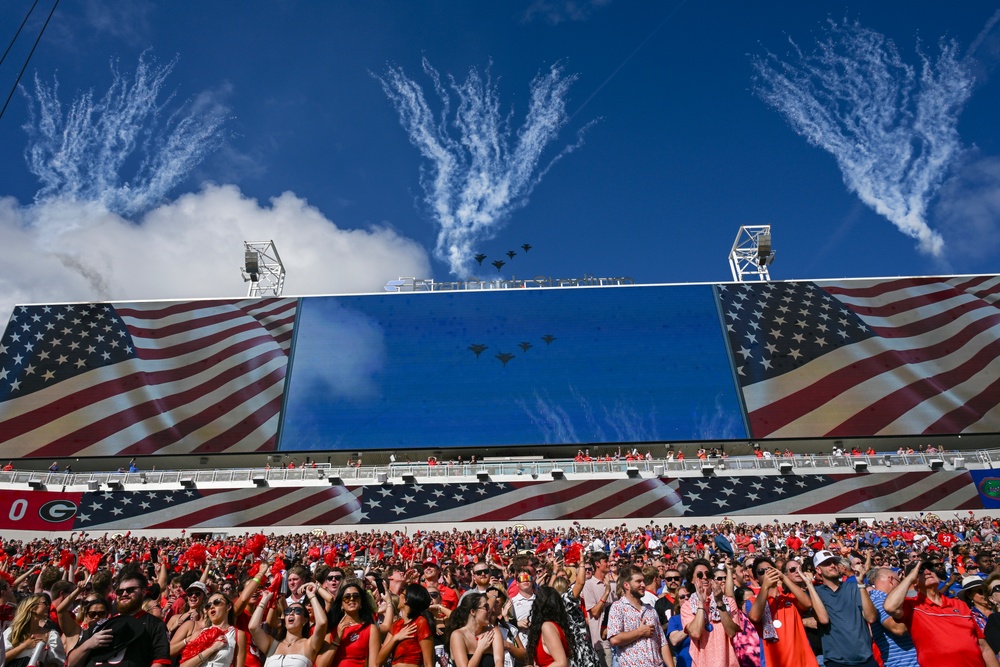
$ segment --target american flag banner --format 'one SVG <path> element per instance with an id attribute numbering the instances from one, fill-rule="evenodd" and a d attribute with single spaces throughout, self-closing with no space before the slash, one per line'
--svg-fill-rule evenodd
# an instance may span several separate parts
<path id="1" fill-rule="evenodd" d="M 281 487 L 266 489 L 197 489 L 101 492 L 82 494 L 73 524 L 73 530 L 114 529 L 132 530 L 139 526 L 150 529 L 191 529 L 354 524 L 360 520 L 360 504 L 361 488 L 331 487 L 322 488 L 310 487 Z"/>
<path id="2" fill-rule="evenodd" d="M 15 309 L 0 344 L 0 432 L 7 457 L 113 456 L 270 451 L 276 449 L 276 435 L 297 303 L 296 299 L 278 299 L 20 306 Z"/>
<path id="3" fill-rule="evenodd" d="M 750 515 L 852 514 L 983 509 L 984 504 L 975 480 L 969 472 L 927 471 L 857 474 L 852 471 L 839 474 L 806 474 L 771 476 L 724 475 L 709 477 L 524 481 L 253 488 L 207 488 L 128 490 L 97 492 L 56 492 L 0 489 L 0 507 L 19 507 L 18 512 L 0 512 L 0 530 L 69 530 L 204 529 L 265 529 L 270 526 L 344 526 L 405 524 L 415 522 L 454 525 L 458 523 L 656 519 Z"/>
<path id="4" fill-rule="evenodd" d="M 1000 275 L 947 278 L 909 278 L 828 282 L 750 283 L 715 286 L 752 438 L 842 437 L 883 435 L 948 434 L 997 432 L 1000 425 Z"/>

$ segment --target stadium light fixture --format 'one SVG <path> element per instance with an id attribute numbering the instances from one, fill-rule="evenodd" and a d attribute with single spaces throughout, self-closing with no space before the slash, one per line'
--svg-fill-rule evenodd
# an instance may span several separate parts
<path id="1" fill-rule="evenodd" d="M 411 472 L 407 472 L 402 474 L 402 481 L 407 484 L 416 484 L 417 480 L 415 474 Z"/>
<path id="2" fill-rule="evenodd" d="M 757 225 L 755 226 L 741 226 L 738 232 L 729 256 L 729 262 L 734 282 L 745 282 L 748 278 L 756 276 L 759 281 L 770 281 L 768 266 L 773 263 L 775 253 L 771 244 L 771 238 L 770 225 Z"/>
<path id="3" fill-rule="evenodd" d="M 558 480 L 565 479 L 565 473 L 563 469 L 559 468 L 553 468 L 551 471 L 551 475 L 554 480 Z"/>
<path id="4" fill-rule="evenodd" d="M 340 473 L 330 472 L 327 477 L 328 482 L 333 486 L 340 486 L 344 485 L 343 479 L 341 478 Z"/>
<path id="5" fill-rule="evenodd" d="M 868 463 L 865 461 L 854 461 L 853 466 L 856 473 L 864 473 L 868 472 Z"/>
<path id="6" fill-rule="evenodd" d="M 626 473 L 628 478 L 640 478 L 640 473 L 639 468 L 633 465 L 629 465 L 626 469 Z"/>
<path id="7" fill-rule="evenodd" d="M 184 476 L 179 479 L 179 483 L 180 483 L 182 487 L 190 489 L 195 487 L 195 482 L 193 476 Z"/>
<path id="8" fill-rule="evenodd" d="M 935 458 L 928 461 L 930 467 L 932 471 L 939 471 L 943 469 L 945 461 L 942 459 Z"/>
<path id="9" fill-rule="evenodd" d="M 781 474 L 787 475 L 793 473 L 793 464 L 790 462 L 784 461 L 779 463 L 778 467 Z"/>
<path id="10" fill-rule="evenodd" d="M 477 477 L 480 482 L 489 482 L 490 478 L 488 470 L 482 469 L 477 472 Z"/>
<path id="11" fill-rule="evenodd" d="M 701 466 L 701 471 L 703 475 L 707 477 L 715 475 L 715 465 L 711 463 L 703 463 Z"/>
<path id="12" fill-rule="evenodd" d="M 283 291 L 285 276 L 285 269 L 272 239 L 266 242 L 248 242 L 244 241 L 245 261 L 241 271 L 244 282 L 250 282 L 248 297 L 256 297 L 269 296 L 280 297 Z"/>
<path id="13" fill-rule="evenodd" d="M 122 479 L 117 477 L 111 477 L 106 482 L 109 489 L 114 490 L 121 490 L 125 487 Z"/>
<path id="14" fill-rule="evenodd" d="M 44 489 L 45 485 L 41 478 L 32 476 L 28 481 L 28 484 L 31 489 L 38 490 Z"/>
<path id="15" fill-rule="evenodd" d="M 268 482 L 266 473 L 262 472 L 258 472 L 252 474 L 252 480 L 255 486 L 260 487 L 268 487 Z"/>

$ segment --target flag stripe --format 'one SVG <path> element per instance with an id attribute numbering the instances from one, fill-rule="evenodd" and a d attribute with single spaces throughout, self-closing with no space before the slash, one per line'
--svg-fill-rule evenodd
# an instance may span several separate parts
<path id="1" fill-rule="evenodd" d="M 265 299 L 242 301 L 124 304 L 113 310 L 129 334 L 121 342 L 133 346 L 135 357 L 96 367 L 0 404 L 0 424 L 11 456 L 109 455 L 274 450 L 276 444 L 277 416 L 280 410 L 297 299 Z M 80 333 L 66 329 L 59 335 L 67 341 L 92 335 L 100 329 L 80 320 L 81 310 L 101 318 L 110 307 L 53 307 L 65 309 Z"/>
<path id="2" fill-rule="evenodd" d="M 833 283 L 823 288 L 853 310 L 876 336 L 840 347 L 783 374 L 745 386 L 743 391 L 755 437 L 799 437 L 971 432 L 995 430 L 996 420 L 983 421 L 983 415 L 1000 402 L 1000 396 L 990 380 L 1000 375 L 1000 313 L 997 308 L 955 286 L 930 279 L 854 282 L 847 287 Z M 971 286 L 981 292 L 1000 289 L 996 280 Z"/>

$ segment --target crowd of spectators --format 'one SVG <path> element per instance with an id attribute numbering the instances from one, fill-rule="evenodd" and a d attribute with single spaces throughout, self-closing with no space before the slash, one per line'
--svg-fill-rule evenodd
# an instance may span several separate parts
<path id="1" fill-rule="evenodd" d="M 538 665 L 596 667 L 661 665 L 703 667 L 884 665 L 983 665 L 999 667 L 1000 631 L 1000 569 L 994 559 L 999 522 L 970 514 L 945 518 L 933 515 L 865 524 L 809 523 L 740 524 L 727 520 L 711 525 L 596 528 L 575 524 L 559 529 L 516 527 L 476 530 L 307 532 L 302 534 L 162 537 L 75 533 L 66 539 L 4 540 L 0 560 L 0 618 L 7 666 L 125 667 L 174 664 L 183 667 L 324 667 L 393 665 L 479 667 Z"/>

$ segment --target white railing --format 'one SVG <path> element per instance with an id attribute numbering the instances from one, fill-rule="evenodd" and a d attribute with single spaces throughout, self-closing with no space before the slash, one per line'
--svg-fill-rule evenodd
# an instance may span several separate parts
<path id="1" fill-rule="evenodd" d="M 560 470 L 567 475 L 604 475 L 608 474 L 668 476 L 688 472 L 701 472 L 707 464 L 719 471 L 779 471 L 790 464 L 793 470 L 809 471 L 816 468 L 842 467 L 848 470 L 853 469 L 855 463 L 862 462 L 871 470 L 886 470 L 896 467 L 938 467 L 963 468 L 968 466 L 992 468 L 995 461 L 1000 463 L 1000 450 L 970 450 L 931 454 L 920 453 L 903 455 L 892 453 L 859 456 L 799 455 L 792 457 L 758 458 L 754 456 L 681 460 L 655 459 L 651 460 L 579 461 L 568 459 L 489 460 L 475 463 L 395 463 L 387 466 L 339 467 L 319 463 L 296 468 L 249 468 L 202 470 L 171 470 L 130 472 L 64 472 L 14 471 L 0 472 L 0 484 L 25 484 L 33 487 L 90 486 L 93 490 L 147 484 L 175 484 L 226 483 L 247 484 L 277 482 L 297 482 L 371 480 L 379 481 L 406 476 L 435 480 L 458 478 L 530 476 L 552 476 L 553 470 Z"/>

